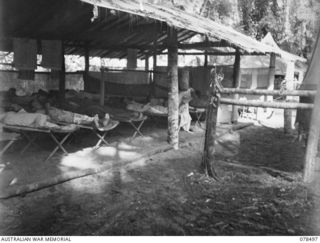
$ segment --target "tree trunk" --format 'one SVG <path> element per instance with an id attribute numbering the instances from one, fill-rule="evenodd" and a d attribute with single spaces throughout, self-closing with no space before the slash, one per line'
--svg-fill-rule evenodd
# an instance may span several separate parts
<path id="1" fill-rule="evenodd" d="M 177 32 L 175 29 L 171 28 L 168 31 L 168 75 L 169 83 L 168 106 L 168 140 L 169 144 L 171 144 L 173 148 L 177 150 L 179 147 L 179 93 L 178 70 L 178 61 Z"/>
<path id="2" fill-rule="evenodd" d="M 211 77 L 211 95 L 210 95 L 206 111 L 206 126 L 205 137 L 204 152 L 201 166 L 207 176 L 214 177 L 212 178 L 218 179 L 213 167 L 214 163 L 215 144 L 216 136 L 217 115 L 218 107 L 218 101 L 216 96 L 215 81 L 215 71 L 213 77 Z"/>
<path id="3" fill-rule="evenodd" d="M 320 165 L 315 163 L 320 163 L 316 158 L 318 151 L 318 147 L 320 131 L 320 85 L 319 78 L 320 72 L 319 67 L 320 55 L 320 51 L 319 34 L 318 37 L 312 59 L 307 73 L 305 79 L 305 83 L 317 83 L 317 92 L 314 103 L 314 108 L 311 116 L 310 127 L 308 136 L 308 140 L 305 159 L 304 174 L 304 181 L 309 183 L 315 181 L 313 182 L 319 183 L 319 175 L 315 176 L 316 174 L 316 168 Z M 320 185 L 316 185 L 312 187 L 317 187 Z"/>

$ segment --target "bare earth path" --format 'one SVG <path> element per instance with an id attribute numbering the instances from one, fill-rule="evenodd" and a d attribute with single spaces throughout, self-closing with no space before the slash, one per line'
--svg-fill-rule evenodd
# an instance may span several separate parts
<path id="1" fill-rule="evenodd" d="M 304 150 L 300 143 L 294 142 L 292 137 L 283 135 L 282 130 L 253 126 L 221 138 L 218 148 L 216 169 L 222 181 L 218 182 L 204 177 L 199 171 L 203 141 L 203 133 L 183 134 L 184 147 L 178 151 L 170 151 L 124 165 L 114 163 L 111 169 L 103 173 L 74 180 L 24 196 L 0 201 L 0 235 L 7 235 L 301 235 L 320 234 L 319 219 L 319 197 L 313 195 L 300 183 Z M 163 130 L 158 137 L 165 137 L 165 130 Z M 136 139 L 136 145 L 145 141 Z"/>

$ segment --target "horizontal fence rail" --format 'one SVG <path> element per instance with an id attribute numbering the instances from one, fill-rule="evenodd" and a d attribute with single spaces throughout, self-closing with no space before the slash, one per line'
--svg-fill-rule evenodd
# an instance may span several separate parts
<path id="1" fill-rule="evenodd" d="M 262 101 L 242 100 L 238 100 L 226 98 L 220 98 L 220 103 L 223 104 L 236 105 L 240 106 L 257 107 L 268 108 L 287 109 L 313 109 L 314 105 L 313 104 L 288 102 L 266 102 Z"/>
<path id="2" fill-rule="evenodd" d="M 223 94 L 237 94 L 256 95 L 271 95 L 290 96 L 297 96 L 312 97 L 316 95 L 316 91 L 314 90 L 285 90 L 283 91 L 279 90 L 275 90 L 255 89 L 246 89 L 226 88 L 222 88 L 222 89 L 218 91 Z"/>

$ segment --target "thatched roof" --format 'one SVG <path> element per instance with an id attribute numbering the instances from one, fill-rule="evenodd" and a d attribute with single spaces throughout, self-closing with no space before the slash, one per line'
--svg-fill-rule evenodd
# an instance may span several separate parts
<path id="1" fill-rule="evenodd" d="M 262 54 L 275 51 L 272 48 L 230 28 L 201 17 L 190 14 L 176 8 L 167 7 L 146 3 L 140 5 L 138 1 L 120 0 L 7 0 L 0 0 L 0 24 L 0 50 L 12 51 L 12 37 L 19 37 L 31 38 L 40 40 L 53 39 L 59 39 L 64 41 L 66 54 L 84 54 L 86 45 L 90 50 L 90 56 L 121 58 L 126 57 L 128 48 L 139 49 L 139 57 L 143 57 L 147 54 L 152 54 L 154 43 L 157 43 L 159 53 L 167 48 L 167 30 L 169 25 L 178 29 L 178 40 L 181 44 L 197 34 L 205 35 L 218 46 L 228 46 L 241 48 L 242 52 Z M 98 18 L 92 21 L 93 13 L 93 7 L 96 3 L 99 8 Z"/>
<path id="2" fill-rule="evenodd" d="M 215 22 L 207 18 L 204 18 L 200 16 L 193 15 L 184 11 L 166 6 L 162 6 L 146 3 L 142 1 L 120 0 L 81 0 L 81 1 L 102 7 L 129 13 L 134 15 L 138 15 L 147 18 L 158 20 L 166 23 L 170 26 L 192 31 L 197 33 L 206 35 L 211 41 L 222 40 L 240 48 L 246 52 L 251 53 L 269 53 L 275 51 L 268 46 L 261 43 L 256 40 L 237 31 L 232 28 Z"/>

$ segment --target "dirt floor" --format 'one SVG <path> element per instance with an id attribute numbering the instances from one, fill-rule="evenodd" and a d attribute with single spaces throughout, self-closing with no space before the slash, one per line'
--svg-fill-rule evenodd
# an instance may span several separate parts
<path id="1" fill-rule="evenodd" d="M 284 135 L 282 129 L 262 126 L 253 126 L 234 132 L 228 132 L 231 126 L 222 126 L 217 130 L 220 137 L 217 147 L 217 159 L 215 167 L 220 180 L 216 181 L 206 177 L 199 171 L 204 140 L 203 130 L 199 128 L 193 133 L 181 132 L 181 148 L 178 152 L 172 150 L 146 157 L 144 154 L 166 146 L 166 121 L 162 122 L 149 121 L 142 130 L 146 136 L 137 138 L 132 141 L 126 139 L 132 132 L 131 128 L 123 125 L 110 133 L 109 140 L 113 144 L 96 150 L 90 148 L 95 142 L 95 137 L 88 134 L 75 135 L 67 148 L 74 152 L 65 157 L 57 156 L 43 164 L 43 160 L 50 150 L 35 148 L 23 156 L 11 152 L 2 157 L 2 164 L 4 169 L 0 172 L 2 193 L 32 183 L 43 181 L 49 178 L 66 173 L 109 166 L 105 172 L 72 180 L 58 185 L 17 197 L 0 200 L 0 235 L 193 235 L 320 235 L 320 198 L 306 188 L 301 181 L 301 174 L 303 167 L 304 147 L 291 135 Z M 19 144 L 13 150 L 19 150 Z"/>

